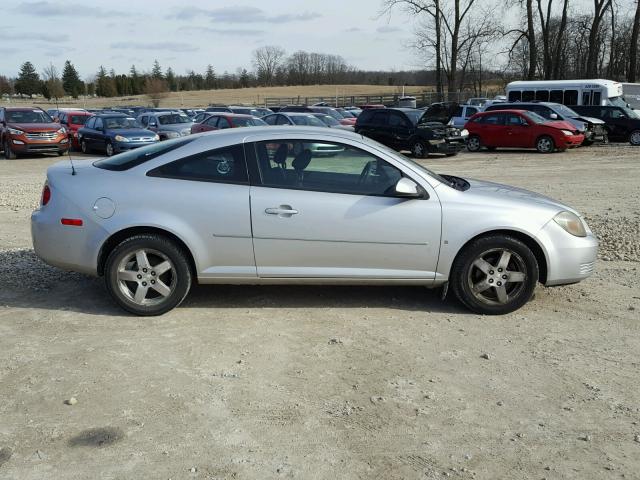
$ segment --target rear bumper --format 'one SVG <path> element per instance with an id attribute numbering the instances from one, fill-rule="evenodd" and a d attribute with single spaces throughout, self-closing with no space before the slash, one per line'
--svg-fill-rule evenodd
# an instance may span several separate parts
<path id="1" fill-rule="evenodd" d="M 545 286 L 554 286 L 575 283 L 585 279 L 593 273 L 597 257 L 598 245 L 598 240 L 591 232 L 585 237 L 575 237 L 565 231 L 551 219 L 540 233 L 540 238 L 545 246 L 548 264 Z"/>

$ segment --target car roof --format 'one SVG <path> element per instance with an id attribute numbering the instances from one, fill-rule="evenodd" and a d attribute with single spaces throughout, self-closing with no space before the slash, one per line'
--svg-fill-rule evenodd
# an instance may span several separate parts
<path id="1" fill-rule="evenodd" d="M 503 109 L 499 109 L 481 112 L 480 112 L 475 115 L 485 115 L 497 113 L 522 113 L 527 114 L 532 112 L 526 110 L 520 109 L 509 108 L 505 108 Z"/>
<path id="2" fill-rule="evenodd" d="M 274 112 L 274 114 L 278 114 L 288 116 L 313 116 L 314 113 L 321 113 L 319 112 L 297 112 L 283 111 L 285 112 L 279 111 L 281 112 Z"/>
<path id="3" fill-rule="evenodd" d="M 110 117 L 108 118 L 119 117 L 117 118 L 122 117 L 126 118 L 131 116 L 120 112 L 115 112 L 109 113 L 103 112 L 105 113 L 97 113 L 93 115 L 101 118 Z"/>
<path id="4" fill-rule="evenodd" d="M 11 111 L 29 111 L 38 110 L 43 111 L 42 108 L 38 107 L 2 107 L 6 109 L 4 110 Z"/>
<path id="5" fill-rule="evenodd" d="M 348 140 L 354 140 L 362 142 L 363 136 L 346 130 L 334 129 L 325 127 L 295 126 L 286 125 L 284 126 L 260 126 L 248 128 L 234 129 L 226 129 L 213 132 L 207 132 L 199 134 L 195 134 L 194 137 L 207 137 L 206 142 L 217 143 L 222 139 L 238 143 L 246 141 L 248 142 L 255 141 L 255 137 L 263 136 L 266 134 L 271 137 L 281 137 L 285 135 L 291 135 L 295 137 L 307 135 L 316 136 L 330 136 L 335 137 L 338 142 L 340 138 Z"/>
<path id="6" fill-rule="evenodd" d="M 242 114 L 223 112 L 207 112 L 210 113 L 209 117 L 216 116 L 230 118 L 254 118 L 254 116 L 249 114 Z"/>

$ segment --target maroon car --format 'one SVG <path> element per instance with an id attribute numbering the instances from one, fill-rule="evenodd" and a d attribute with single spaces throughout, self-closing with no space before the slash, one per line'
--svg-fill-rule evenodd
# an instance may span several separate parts
<path id="1" fill-rule="evenodd" d="M 39 108 L 11 107 L 0 108 L 0 142 L 6 159 L 14 159 L 18 154 L 41 153 L 56 153 L 61 156 L 69 149 L 69 141 L 67 131 L 60 123 L 55 122 L 46 112 Z"/>
<path id="2" fill-rule="evenodd" d="M 263 120 L 251 115 L 226 113 L 222 112 L 207 117 L 200 123 L 192 124 L 191 131 L 192 134 L 224 129 L 231 128 L 262 126 L 268 125 Z"/>

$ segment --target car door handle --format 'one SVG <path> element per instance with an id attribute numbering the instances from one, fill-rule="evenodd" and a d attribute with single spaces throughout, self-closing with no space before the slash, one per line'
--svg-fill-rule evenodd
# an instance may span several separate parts
<path id="1" fill-rule="evenodd" d="M 269 215 L 276 215 L 280 217 L 286 218 L 290 218 L 291 216 L 300 213 L 295 209 L 288 205 L 280 205 L 279 207 L 267 208 L 265 209 L 265 213 Z"/>

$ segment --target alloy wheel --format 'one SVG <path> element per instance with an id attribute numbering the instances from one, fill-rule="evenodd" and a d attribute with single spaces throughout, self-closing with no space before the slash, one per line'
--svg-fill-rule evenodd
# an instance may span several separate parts
<path id="1" fill-rule="evenodd" d="M 139 305 L 152 306 L 162 303 L 173 291 L 177 284 L 176 270 L 170 259 L 164 253 L 150 249 L 140 249 L 125 256 L 118 265 L 117 274 L 117 283 L 121 293 L 130 300 Z"/>
<path id="2" fill-rule="evenodd" d="M 412 152 L 415 157 L 422 158 L 424 155 L 424 145 L 420 142 L 415 142 L 414 146 L 413 147 Z"/>
<path id="3" fill-rule="evenodd" d="M 112 157 L 114 153 L 113 145 L 111 143 L 107 143 L 106 146 L 106 152 L 107 156 Z"/>
<path id="4" fill-rule="evenodd" d="M 474 136 L 467 139 L 467 147 L 469 151 L 476 151 L 480 150 L 481 146 L 480 143 L 480 139 L 476 136 Z"/>
<path id="5" fill-rule="evenodd" d="M 525 262 L 517 253 L 505 248 L 496 248 L 484 252 L 475 259 L 469 269 L 467 277 L 468 286 L 476 299 L 487 305 L 504 305 L 509 303 L 525 289 L 527 277 L 527 270 Z"/>
<path id="6" fill-rule="evenodd" d="M 537 148 L 539 152 L 543 153 L 547 153 L 552 151 L 554 146 L 552 140 L 547 137 L 543 137 L 538 140 L 537 144 Z"/>
<path id="7" fill-rule="evenodd" d="M 640 145 L 640 131 L 636 130 L 637 131 L 633 131 L 630 136 L 630 143 L 633 145 Z"/>

